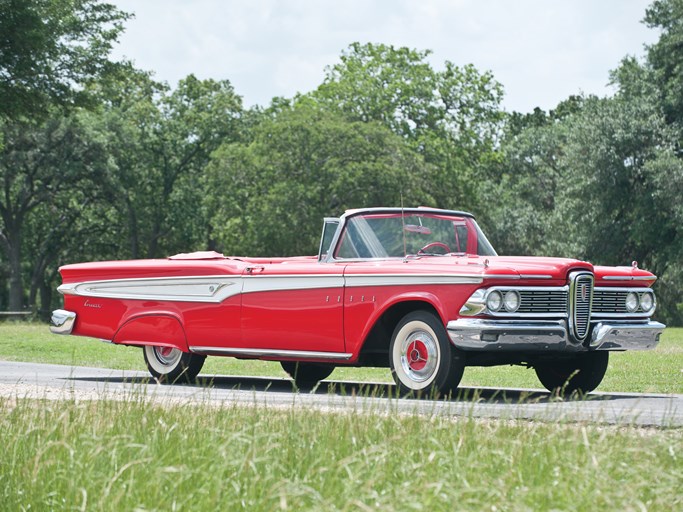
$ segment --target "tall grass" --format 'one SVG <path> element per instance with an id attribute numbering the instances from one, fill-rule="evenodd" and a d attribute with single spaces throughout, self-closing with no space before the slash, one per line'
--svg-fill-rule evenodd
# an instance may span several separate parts
<path id="1" fill-rule="evenodd" d="M 0 404 L 0 498 L 1 510 L 245 510 L 254 511 L 293 510 L 675 510 L 683 510 L 683 430 L 649 430 L 626 426 L 621 427 L 450 419 L 368 411 L 329 414 L 305 409 L 274 410 L 255 405 L 251 407 L 198 405 L 160 406 L 137 395 L 123 401 L 65 402 L 1 399 Z"/>

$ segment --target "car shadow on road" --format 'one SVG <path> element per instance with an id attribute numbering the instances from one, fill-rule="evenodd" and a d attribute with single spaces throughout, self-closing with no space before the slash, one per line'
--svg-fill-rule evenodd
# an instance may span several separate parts
<path id="1" fill-rule="evenodd" d="M 342 397 L 398 398 L 398 388 L 393 384 L 330 380 L 322 381 L 312 388 L 298 389 L 292 380 L 283 378 L 215 375 L 200 375 L 193 384 L 184 383 L 164 384 L 186 388 L 206 388 L 277 393 L 296 393 L 320 395 L 334 395 Z M 431 395 L 402 397 L 409 400 L 436 400 L 458 402 L 477 402 L 507 404 L 520 404 L 545 403 L 561 401 L 608 401 L 624 399 L 642 398 L 642 395 L 600 393 L 581 396 L 561 397 L 546 391 L 538 390 L 463 386 L 458 388 L 456 393 L 448 397 Z M 117 377 L 109 376 L 107 377 L 70 377 L 65 380 L 80 381 L 89 381 L 107 383 L 122 383 L 136 385 L 159 384 L 150 377 Z"/>

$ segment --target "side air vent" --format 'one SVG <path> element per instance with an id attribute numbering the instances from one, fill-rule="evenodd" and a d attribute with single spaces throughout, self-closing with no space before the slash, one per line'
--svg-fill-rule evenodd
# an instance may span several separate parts
<path id="1" fill-rule="evenodd" d="M 584 272 L 572 272 L 569 277 L 569 288 L 570 306 L 569 317 L 571 334 L 577 342 L 582 342 L 585 340 L 589 330 L 594 284 L 594 278 L 592 273 Z"/>

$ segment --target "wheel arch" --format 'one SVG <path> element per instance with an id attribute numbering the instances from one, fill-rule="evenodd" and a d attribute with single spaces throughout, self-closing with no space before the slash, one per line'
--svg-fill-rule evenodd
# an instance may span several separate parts
<path id="1" fill-rule="evenodd" d="M 389 348 L 394 330 L 403 317 L 414 311 L 424 311 L 432 313 L 445 325 L 445 321 L 440 302 L 433 297 L 424 296 L 418 297 L 411 296 L 402 298 L 393 302 L 385 307 L 372 321 L 363 339 L 359 353 L 358 361 L 362 364 L 373 365 L 383 367 L 388 367 L 388 358 Z"/>
<path id="2" fill-rule="evenodd" d="M 139 346 L 156 346 L 176 348 L 184 352 L 189 352 L 185 330 L 181 321 L 176 315 L 169 313 L 159 313 L 155 312 L 137 315 L 126 320 L 118 329 L 112 341 L 117 344 Z"/>

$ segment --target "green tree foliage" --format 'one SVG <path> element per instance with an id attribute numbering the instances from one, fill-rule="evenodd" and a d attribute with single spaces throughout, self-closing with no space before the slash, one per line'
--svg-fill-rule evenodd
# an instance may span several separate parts
<path id="1" fill-rule="evenodd" d="M 121 222 L 119 233 L 128 241 L 121 257 L 157 257 L 207 243 L 207 223 L 202 206 L 205 191 L 202 187 L 201 175 L 210 155 L 221 143 L 236 140 L 240 136 L 241 100 L 228 81 L 199 80 L 191 75 L 181 81 L 174 90 L 153 82 L 146 74 L 130 72 L 118 82 L 108 85 L 99 93 L 108 99 L 103 107 L 91 116 L 109 140 L 109 154 L 116 167 L 102 185 Z"/>
<path id="2" fill-rule="evenodd" d="M 678 323 L 682 321 L 678 307 L 683 281 L 681 273 L 681 207 L 675 196 L 683 191 L 683 166 L 677 155 L 677 130 L 667 123 L 653 83 L 646 81 L 652 75 L 630 58 L 613 75 L 618 78 L 619 92 L 612 98 L 575 98 L 547 115 L 537 111 L 528 116 L 513 115 L 501 151 L 503 157 L 499 165 L 488 170 L 493 181 L 487 192 L 494 207 L 486 216 L 492 239 L 501 252 L 516 254 L 546 254 L 568 256 L 608 265 L 628 265 L 634 260 L 659 275 L 660 317 Z"/>
<path id="3" fill-rule="evenodd" d="M 44 116 L 57 106 L 66 107 L 85 104 L 89 98 L 84 86 L 114 67 L 108 57 L 113 45 L 123 29 L 123 23 L 131 16 L 120 11 L 112 4 L 102 3 L 98 0 L 0 0 L 0 118 L 16 119 L 25 116 Z"/>
<path id="4" fill-rule="evenodd" d="M 36 287 L 41 281 L 43 272 L 58 254 L 55 249 L 63 240 L 73 222 L 94 198 L 95 184 L 106 168 L 107 161 L 102 142 L 74 115 L 67 117 L 56 115 L 44 121 L 6 124 L 2 125 L 5 145 L 0 155 L 0 182 L 2 186 L 0 197 L 0 219 L 2 226 L 0 233 L 0 249 L 7 262 L 9 278 L 9 309 L 15 311 L 22 310 L 24 298 L 24 271 L 31 277 L 31 281 Z M 34 240 L 29 252 L 24 249 L 29 238 Z M 41 218 L 45 225 L 35 223 L 35 218 Z"/>
<path id="5" fill-rule="evenodd" d="M 683 123 L 683 0 L 655 0 L 646 11 L 644 21 L 649 27 L 659 29 L 660 33 L 659 41 L 648 48 L 647 60 L 649 66 L 654 72 L 653 77 L 656 84 L 664 111 L 669 123 Z"/>
<path id="6" fill-rule="evenodd" d="M 246 143 L 225 144 L 214 156 L 207 172 L 208 189 L 215 192 L 207 196 L 207 205 L 212 214 L 213 233 L 221 249 L 232 254 L 289 255 L 316 254 L 322 217 L 338 215 L 346 209 L 353 207 L 399 205 L 402 192 L 407 205 L 431 201 L 428 191 L 431 170 L 421 157 L 413 152 L 403 139 L 376 122 L 350 121 L 336 113 L 321 109 L 311 102 L 300 102 L 296 107 L 284 109 L 273 119 L 266 119 L 256 128 L 251 141 Z"/>
<path id="7" fill-rule="evenodd" d="M 351 121 L 380 123 L 409 142 L 413 150 L 423 156 L 425 161 L 439 168 L 440 172 L 433 176 L 431 194 L 437 206 L 471 208 L 476 206 L 475 170 L 484 157 L 492 151 L 500 129 L 502 88 L 489 72 L 481 74 L 472 64 L 461 67 L 447 61 L 442 71 L 435 71 L 427 60 L 431 52 L 383 45 L 353 43 L 341 56 L 341 62 L 327 69 L 325 81 L 309 96 L 328 109 L 339 112 Z"/>

